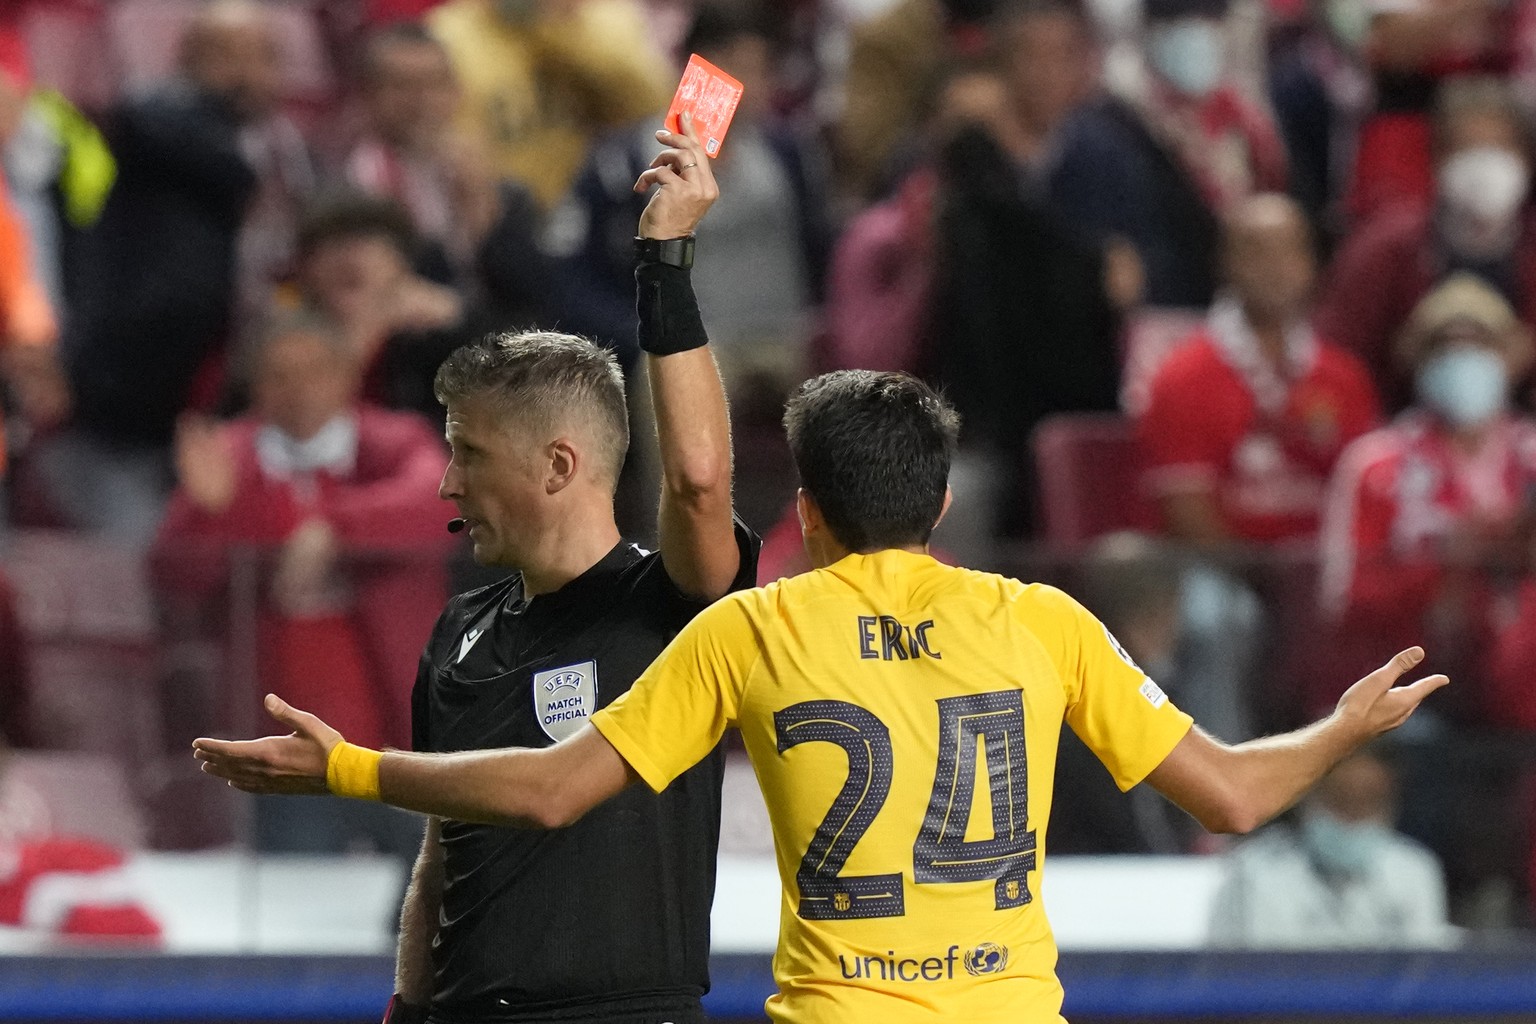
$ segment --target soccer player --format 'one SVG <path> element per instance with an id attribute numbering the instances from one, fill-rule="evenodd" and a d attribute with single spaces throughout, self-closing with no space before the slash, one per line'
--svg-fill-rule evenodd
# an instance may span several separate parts
<path id="1" fill-rule="evenodd" d="M 799 511 L 814 571 L 723 599 L 694 619 L 626 695 L 593 716 L 592 724 L 553 748 L 426 756 L 355 748 L 318 720 L 269 697 L 269 709 L 294 733 L 247 742 L 197 741 L 204 770 L 256 792 L 338 792 L 461 819 L 561 828 L 635 781 L 662 792 L 734 725 L 740 729 L 767 800 L 783 888 L 782 922 L 769 1015 L 777 1021 L 880 1021 L 1057 1022 L 1062 998 L 1051 932 L 1038 901 L 1059 727 L 1064 718 L 1126 789 L 1145 779 L 1215 831 L 1246 832 L 1289 806 L 1348 752 L 1403 721 L 1444 676 L 1391 688 L 1423 655 L 1414 647 L 1349 689 L 1330 718 L 1295 733 L 1228 747 L 1195 728 L 1087 611 L 1059 590 L 943 565 L 926 555 L 926 539 L 948 503 L 946 480 L 958 425 L 954 412 L 921 382 L 901 374 L 843 371 L 809 381 L 791 399 L 785 419 L 800 478 Z"/>
<path id="2" fill-rule="evenodd" d="M 636 247 L 642 346 L 646 353 L 664 482 L 659 509 L 660 551 L 648 552 L 622 539 L 614 519 L 614 492 L 629 440 L 624 385 L 613 355 L 578 337 L 538 333 L 505 336 L 457 350 L 439 370 L 435 391 L 447 408 L 446 433 L 452 452 L 439 493 L 456 504 L 480 564 L 518 570 L 501 582 L 453 599 L 442 613 L 421 659 L 412 699 L 413 748 L 437 752 L 550 745 L 581 729 L 593 713 L 625 691 L 679 630 L 711 600 L 755 582 L 756 539 L 733 522 L 729 431 L 724 395 L 690 285 L 691 232 L 718 195 L 706 157 L 694 138 L 660 132 L 665 149 L 635 187 L 656 187 L 642 215 Z M 631 791 L 570 830 L 548 835 L 447 816 L 430 819 L 402 914 L 392 1024 L 427 1020 L 519 1022 L 589 1020 L 629 1024 L 702 1023 L 701 997 L 708 986 L 708 933 L 719 828 L 723 753 L 705 752 L 665 794 Z"/>

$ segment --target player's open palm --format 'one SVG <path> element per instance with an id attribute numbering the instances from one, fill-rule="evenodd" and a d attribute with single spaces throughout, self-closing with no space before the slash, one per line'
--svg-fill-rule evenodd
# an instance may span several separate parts
<path id="1" fill-rule="evenodd" d="M 1359 680 L 1344 693 L 1338 704 L 1336 714 L 1359 729 L 1364 741 L 1396 728 L 1405 722 L 1422 701 L 1430 694 L 1449 683 L 1448 677 L 1442 674 L 1430 675 L 1404 686 L 1396 685 L 1403 675 L 1422 662 L 1424 654 L 1423 648 L 1413 647 L 1396 654 L 1387 664 Z"/>
<path id="2" fill-rule="evenodd" d="M 243 741 L 231 741 L 203 738 L 194 741 L 194 757 L 202 762 L 202 771 L 227 780 L 233 786 L 246 792 L 266 794 L 322 794 L 327 792 L 327 767 L 330 751 L 343 740 L 341 734 L 313 715 L 293 708 L 274 695 L 268 694 L 264 706 L 277 721 L 293 730 L 290 734 Z"/>

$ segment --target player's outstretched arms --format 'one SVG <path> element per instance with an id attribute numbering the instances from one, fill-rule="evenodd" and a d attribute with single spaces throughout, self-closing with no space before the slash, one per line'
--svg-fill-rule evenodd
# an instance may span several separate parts
<path id="1" fill-rule="evenodd" d="M 1416 647 L 1401 652 L 1389 662 L 1351 686 L 1329 717 L 1295 732 L 1227 746 L 1195 727 L 1147 778 L 1147 782 L 1198 820 L 1209 831 L 1227 833 L 1248 833 L 1287 809 L 1346 756 L 1378 736 L 1400 726 L 1429 694 L 1450 682 L 1445 675 L 1430 675 L 1404 687 L 1395 685 L 1401 677 L 1424 659 L 1423 649 Z"/>
<path id="2" fill-rule="evenodd" d="M 379 800 L 405 809 L 469 822 L 542 828 L 564 828 L 638 778 L 615 749 L 590 725 L 562 743 L 543 749 L 508 749 L 438 754 L 375 751 L 345 743 L 341 735 L 314 715 L 297 710 L 269 693 L 264 706 L 276 720 L 294 730 L 287 735 L 244 741 L 195 739 L 194 754 L 204 772 L 226 780 L 236 788 L 252 793 L 313 795 L 329 793 L 344 797 Z"/>

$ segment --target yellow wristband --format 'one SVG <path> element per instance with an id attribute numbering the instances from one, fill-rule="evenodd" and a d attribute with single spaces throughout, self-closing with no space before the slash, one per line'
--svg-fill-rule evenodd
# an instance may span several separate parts
<path id="1" fill-rule="evenodd" d="M 381 751 L 342 742 L 336 745 L 329 754 L 327 765 L 327 785 L 331 793 L 344 797 L 377 801 L 380 797 L 379 766 L 383 756 Z"/>

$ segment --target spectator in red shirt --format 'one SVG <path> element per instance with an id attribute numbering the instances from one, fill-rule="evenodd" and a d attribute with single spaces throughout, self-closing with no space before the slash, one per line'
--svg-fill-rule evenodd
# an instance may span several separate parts
<path id="1" fill-rule="evenodd" d="M 242 545 L 271 556 L 263 566 L 258 632 L 262 689 L 324 706 L 359 733 L 394 746 L 406 745 L 416 648 L 424 641 L 446 596 L 447 516 L 435 490 L 447 462 L 440 441 L 419 417 L 357 404 L 358 374 L 344 342 L 320 321 L 304 319 L 283 323 L 262 343 L 255 358 L 252 414 L 225 426 L 185 421 L 176 442 L 179 483 L 158 538 L 155 573 L 170 594 L 202 601 L 228 588 L 232 549 Z"/>
<path id="2" fill-rule="evenodd" d="M 1473 276 L 1458 273 L 1419 303 L 1398 345 L 1399 358 L 1413 373 L 1418 402 L 1389 425 L 1354 442 L 1342 457 L 1330 489 L 1323 539 L 1323 599 L 1347 634 L 1361 639 L 1360 658 L 1408 636 L 1435 649 L 1437 660 L 1475 683 L 1462 691 L 1490 722 L 1536 728 L 1536 692 L 1527 655 L 1536 626 L 1529 571 L 1530 504 L 1536 493 L 1536 421 L 1510 410 L 1513 385 L 1532 363 L 1532 338 L 1503 297 Z M 1515 596 L 1522 598 L 1523 620 L 1512 615 Z M 1493 689 L 1487 687 L 1489 667 L 1495 668 Z"/>
<path id="3" fill-rule="evenodd" d="M 1498 290 L 1528 322 L 1536 320 L 1536 215 L 1527 204 L 1531 161 L 1524 116 L 1508 86 L 1494 79 L 1465 79 L 1444 85 L 1436 112 L 1437 196 L 1433 207 L 1398 206 L 1362 224 L 1339 250 L 1319 305 L 1318 330 L 1363 359 L 1384 391 L 1389 408 L 1400 409 L 1412 398 L 1412 387 L 1392 358 L 1392 343 L 1420 299 L 1445 275 L 1462 270 L 1476 274 Z"/>
<path id="4" fill-rule="evenodd" d="M 1350 355 L 1325 341 L 1306 322 L 1315 273 L 1312 243 L 1305 217 L 1293 200 L 1273 194 L 1255 197 L 1240 205 L 1225 225 L 1224 262 L 1230 290 L 1213 305 L 1206 327 L 1173 352 L 1152 380 L 1150 404 L 1138 424 L 1148 486 L 1158 498 L 1168 532 L 1179 539 L 1206 545 L 1310 538 L 1316 531 L 1324 486 L 1341 448 L 1376 423 L 1377 398 L 1365 369 Z"/>

